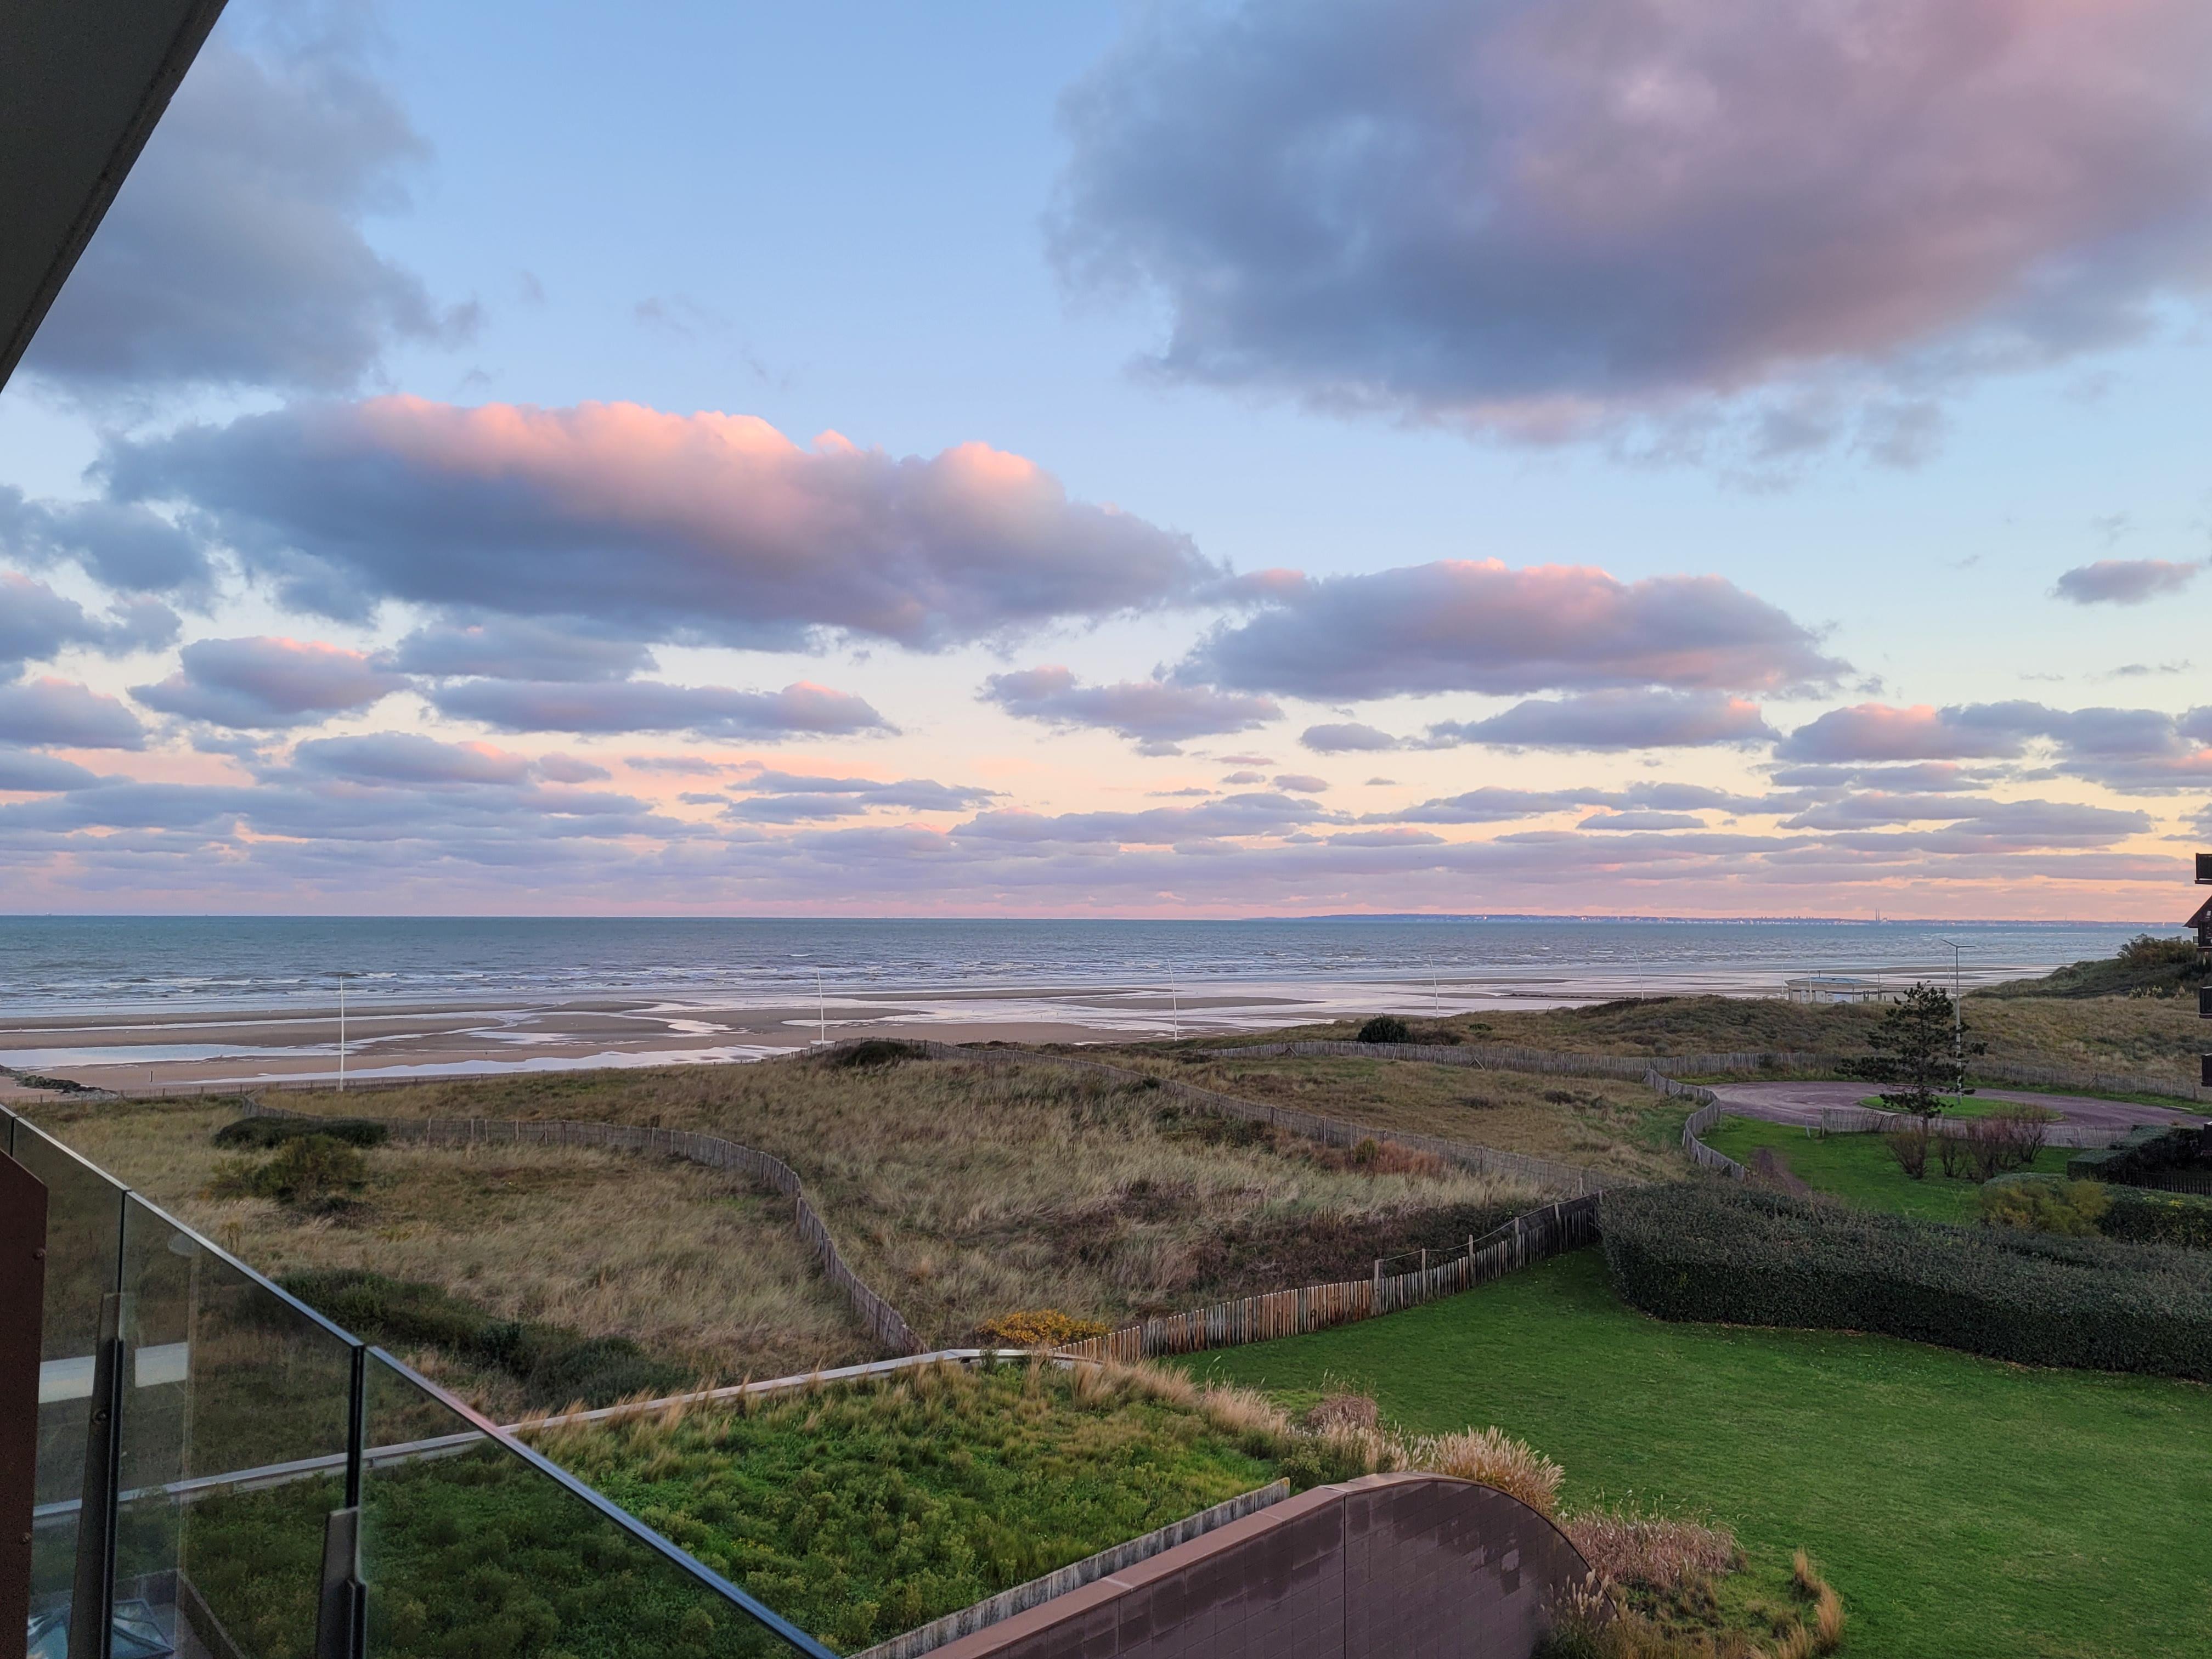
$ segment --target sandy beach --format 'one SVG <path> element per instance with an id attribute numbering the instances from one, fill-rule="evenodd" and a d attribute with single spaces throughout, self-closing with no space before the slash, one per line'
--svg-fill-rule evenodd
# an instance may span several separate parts
<path id="1" fill-rule="evenodd" d="M 1617 971 L 1439 975 L 1417 981 L 1285 981 L 1261 979 L 1182 987 L 1137 984 L 829 992 L 818 1000 L 748 995 L 505 997 L 407 1002 L 355 999 L 344 1012 L 329 998 L 259 1006 L 145 1006 L 114 1011 L 0 1012 L 0 1066 L 125 1093 L 337 1079 L 371 1083 L 422 1077 L 757 1060 L 825 1040 L 872 1036 L 1067 1043 L 1259 1031 L 1379 1011 L 1445 1014 L 1492 1006 L 1535 1009 L 1635 994 L 1699 993 L 1758 996 L 1781 993 L 1779 974 L 1751 972 L 1624 975 Z M 0 1099 L 25 1092 L 22 1083 L 0 1076 Z"/>

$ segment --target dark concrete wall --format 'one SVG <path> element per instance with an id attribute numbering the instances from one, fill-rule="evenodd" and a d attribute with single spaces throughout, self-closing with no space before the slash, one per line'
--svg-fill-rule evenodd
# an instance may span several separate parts
<path id="1" fill-rule="evenodd" d="M 934 1659 L 1527 1659 L 1541 1632 L 1550 1597 L 1587 1581 L 1588 1568 L 1569 1541 L 1541 1515 L 1495 1489 L 1430 1474 L 1392 1474 L 1316 1489 L 938 1650 Z"/>

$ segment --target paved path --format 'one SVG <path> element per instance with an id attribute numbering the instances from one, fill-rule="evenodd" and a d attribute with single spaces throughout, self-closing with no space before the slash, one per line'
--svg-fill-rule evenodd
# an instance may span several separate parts
<path id="1" fill-rule="evenodd" d="M 1878 1085 L 1862 1082 L 1792 1081 L 1712 1085 L 1712 1091 L 1729 1114 L 1793 1125 L 1818 1126 L 1824 1111 L 1856 1110 L 1861 1101 L 1877 1092 Z M 2088 1133 L 2108 1133 L 2115 1137 L 2138 1125 L 2206 1121 L 2207 1115 L 2178 1106 L 2172 1109 L 2081 1097 L 2004 1090 L 1979 1089 L 1976 1097 L 2036 1105 L 2059 1114 L 2067 1125 Z"/>

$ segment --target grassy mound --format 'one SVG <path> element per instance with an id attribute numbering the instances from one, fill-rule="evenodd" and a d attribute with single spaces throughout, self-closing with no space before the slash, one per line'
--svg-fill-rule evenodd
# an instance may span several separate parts
<path id="1" fill-rule="evenodd" d="M 2130 941 L 2112 957 L 2080 961 L 2043 977 L 2010 981 L 1987 988 L 1976 994 L 2002 999 L 2043 998 L 2069 1000 L 2118 996 L 2167 998 L 2189 994 L 2205 981 L 2205 968 L 2191 937 L 2163 938 L 2144 933 Z"/>

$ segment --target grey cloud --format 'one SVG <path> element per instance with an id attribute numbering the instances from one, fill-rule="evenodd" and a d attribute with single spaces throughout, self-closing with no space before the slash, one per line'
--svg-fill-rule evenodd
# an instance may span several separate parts
<path id="1" fill-rule="evenodd" d="M 2002 774 L 1995 769 L 1966 767 L 1947 761 L 1893 765 L 1800 764 L 1776 768 L 1771 775 L 1773 781 L 1781 786 L 1820 790 L 1859 787 L 1911 792 L 1965 791 L 1995 780 Z"/>
<path id="2" fill-rule="evenodd" d="M 555 682 L 620 679 L 654 667 L 653 653 L 640 642 L 606 636 L 577 619 L 504 617 L 479 622 L 443 621 L 418 629 L 403 638 L 391 653 L 391 665 L 405 672 L 442 678 L 475 677 Z"/>
<path id="3" fill-rule="evenodd" d="M 1190 599 L 1223 573 L 1184 537 L 1118 510 L 1070 500 L 1054 477 L 1024 459 L 974 444 L 903 460 L 829 436 L 803 450 L 751 417 L 669 415 L 630 404 L 463 408 L 405 398 L 296 406 L 141 440 L 111 440 L 100 469 L 111 500 L 179 501 L 289 605 L 334 617 L 366 618 L 385 600 L 409 601 L 467 617 L 590 617 L 597 629 L 637 640 L 780 650 L 813 647 L 839 635 L 931 650 L 1064 618 L 1093 619 Z"/>
<path id="4" fill-rule="evenodd" d="M 980 696 L 1015 715 L 1063 727 L 1097 727 L 1172 753 L 1169 746 L 1192 737 L 1248 731 L 1279 717 L 1281 710 L 1270 698 L 1155 679 L 1085 685 L 1066 667 L 1045 666 L 988 677 Z"/>
<path id="5" fill-rule="evenodd" d="M 404 206 L 399 179 L 427 150 L 342 23 L 250 50 L 236 14 L 204 47 L 32 345 L 25 369 L 83 395 L 129 394 L 190 384 L 344 392 L 374 372 L 395 343 L 457 343 L 474 328 L 473 307 L 440 308 L 417 277 L 375 252 L 362 234 L 362 218 Z"/>
<path id="6" fill-rule="evenodd" d="M 1261 783 L 1267 781 L 1265 774 L 1253 770 L 1243 769 L 1223 775 L 1222 782 L 1226 786 L 1246 786 Z"/>
<path id="7" fill-rule="evenodd" d="M 204 596 L 211 587 L 214 572 L 206 552 L 194 535 L 145 506 L 100 501 L 63 502 L 31 501 L 13 486 L 0 485 L 0 554 L 33 567 L 73 561 L 106 586 L 128 592 L 161 592 Z"/>
<path id="8" fill-rule="evenodd" d="M 1284 774 L 1274 776 L 1273 782 L 1278 789 L 1297 793 L 1316 793 L 1327 791 L 1330 786 L 1326 780 L 1311 775 Z"/>
<path id="9" fill-rule="evenodd" d="M 2102 560 L 2066 571 L 2057 579 L 2052 596 L 2079 605 L 2108 604 L 2139 605 L 2160 596 L 2179 592 L 2191 583 L 2203 570 L 2203 563 L 2146 560 Z"/>
<path id="10" fill-rule="evenodd" d="M 1708 787 L 1670 782 L 1646 782 L 1620 789 L 1589 787 L 1540 792 L 1486 786 L 1454 797 L 1437 799 L 1394 811 L 1365 815 L 1364 823 L 1484 823 L 1599 806 L 1623 817 L 1641 814 L 1676 815 L 1705 811 L 1720 811 L 1733 816 L 1772 814 L 1799 808 L 1807 803 L 1802 796 L 1745 796 Z M 1676 827 L 1624 822 L 1589 822 L 1583 827 L 1620 828 Z"/>
<path id="11" fill-rule="evenodd" d="M 1819 653 L 1815 635 L 1780 611 L 1718 577 L 1661 576 L 1626 584 L 1596 568 L 1553 566 L 1515 569 L 1493 561 L 1439 562 L 1366 574 L 1310 580 L 1243 623 L 1219 628 L 1193 652 L 1178 677 L 1238 690 L 1346 699 L 1467 690 L 1499 694 L 1666 686 L 1682 690 L 1778 690 L 1834 683 L 1848 665 Z"/>
<path id="12" fill-rule="evenodd" d="M 1171 323 L 1152 370 L 1183 380 L 1282 392 L 1337 410 L 1382 410 L 1544 441 L 1644 419 L 1691 434 L 1729 411 L 1749 413 L 1753 444 L 1784 453 L 1846 435 L 1875 459 L 1915 460 L 1941 415 L 1922 390 L 2001 368 L 2054 362 L 2143 332 L 2170 295 L 2202 294 L 2212 269 L 2212 129 L 2202 120 L 2202 88 L 2212 73 L 2212 16 L 2195 0 L 2153 0 L 2120 10 L 1996 0 L 1965 7 L 1875 0 L 1839 7 L 1607 0 L 1323 0 L 1293 5 L 1139 8 L 1119 43 L 1062 101 L 1071 150 L 1051 223 L 1051 252 L 1070 285 L 1163 301 Z"/>
<path id="13" fill-rule="evenodd" d="M 761 769 L 732 780 L 726 787 L 750 796 L 729 806 L 729 816 L 742 821 L 790 823 L 856 816 L 883 808 L 930 811 L 971 811 L 1000 797 L 1000 792 L 972 786 L 949 786 L 925 779 L 908 779 L 889 782 L 858 777 L 827 777 Z"/>
<path id="14" fill-rule="evenodd" d="M 1787 821 L 1784 828 L 1851 830 L 1882 825 L 1931 823 L 1946 824 L 1960 838 L 2001 839 L 2009 844 L 2102 846 L 2149 829 L 2150 820 L 2143 812 L 2038 799 L 2000 801 L 1942 795 L 1889 795 L 1868 792 L 1816 807 Z"/>
<path id="15" fill-rule="evenodd" d="M 1006 842 L 1099 842 L 1170 845 L 1235 836 L 1269 836 L 1328 819 L 1332 816 L 1316 804 L 1280 793 L 1244 793 L 1188 808 L 1154 808 L 1138 812 L 1091 812 L 1047 815 L 1011 811 L 985 812 L 952 831 L 956 836 Z"/>
<path id="16" fill-rule="evenodd" d="M 1631 810 L 1619 812 L 1600 812 L 1581 819 L 1577 827 L 1581 830 L 1609 831 L 1700 830 L 1706 828 L 1703 820 L 1689 814 L 1646 810 Z"/>
<path id="17" fill-rule="evenodd" d="M 506 731 L 601 733 L 684 731 L 715 739 L 771 739 L 797 733 L 841 734 L 893 729 L 863 698 L 801 682 L 772 693 L 635 680 L 581 683 L 474 680 L 444 684 L 428 693 L 431 703 L 448 717 L 474 720 Z"/>
<path id="18" fill-rule="evenodd" d="M 1435 799 L 1390 813 L 1369 815 L 1369 821 L 1442 823 L 1481 823 L 1502 822 L 1574 809 L 1587 803 L 1584 799 L 1571 793 L 1531 791 L 1495 787 L 1484 787 L 1452 797 Z"/>
<path id="19" fill-rule="evenodd" d="M 1613 750 L 1723 744 L 1747 745 L 1770 742 L 1777 737 L 1754 703 L 1719 692 L 1631 690 L 1595 691 L 1560 699 L 1525 701 L 1497 715 L 1474 721 L 1438 723 L 1429 726 L 1428 742 L 1436 746 L 1462 744 L 1575 750 Z"/>
<path id="20" fill-rule="evenodd" d="M 144 730 L 137 718 L 118 699 L 93 692 L 83 684 L 49 678 L 0 686 L 0 743 L 77 748 L 136 750 L 144 747 Z"/>
<path id="21" fill-rule="evenodd" d="M 379 666 L 368 653 L 324 644 L 267 637 L 202 640 L 183 648 L 180 670 L 158 684 L 131 688 L 139 702 L 161 712 L 241 730 L 274 730 L 319 722 L 340 713 L 359 710 L 407 687 L 409 681 Z"/>
<path id="22" fill-rule="evenodd" d="M 571 784 L 607 780 L 612 775 L 606 767 L 557 751 L 540 757 L 537 764 L 540 775 L 552 781 Z"/>
<path id="23" fill-rule="evenodd" d="M 1309 727 L 1301 734 L 1301 744 L 1315 752 L 1325 754 L 1388 750 L 1401 747 L 1401 740 L 1371 726 L 1355 722 L 1317 725 Z"/>
<path id="24" fill-rule="evenodd" d="M 79 603 L 18 572 L 0 569 L 0 673 L 16 673 L 26 663 L 46 660 L 70 647 L 85 647 L 109 655 L 164 647 L 175 639 L 180 623 L 175 613 L 159 602 L 141 599 L 120 604 L 106 622 L 91 616 Z"/>
<path id="25" fill-rule="evenodd" d="M 54 793 L 88 787 L 98 781 L 95 774 L 73 763 L 37 751 L 0 747 L 0 793 Z"/>
<path id="26" fill-rule="evenodd" d="M 2027 738 L 2047 729 L 2056 713 L 2032 702 L 1902 709 L 1872 702 L 1831 711 L 1790 732 L 1775 750 L 1781 759 L 1832 763 L 2010 758 L 2022 753 Z"/>
<path id="27" fill-rule="evenodd" d="M 1778 758 L 1824 763 L 1983 758 L 2018 761 L 2034 745 L 2047 745 L 2051 760 L 2045 770 L 2021 775 L 2073 777 L 2128 793 L 2166 793 L 2212 784 L 2212 708 L 2178 717 L 2159 710 L 2095 708 L 2068 711 L 2025 701 L 1999 703 L 1897 708 L 1875 703 L 1834 710 L 1791 733 L 1775 750 Z"/>
<path id="28" fill-rule="evenodd" d="M 434 786 L 460 784 L 518 784 L 528 780 L 537 769 L 527 757 L 501 751 L 483 744 L 446 743 L 413 733 L 382 732 L 306 741 L 295 746 L 291 763 L 299 772 L 368 782 Z"/>

